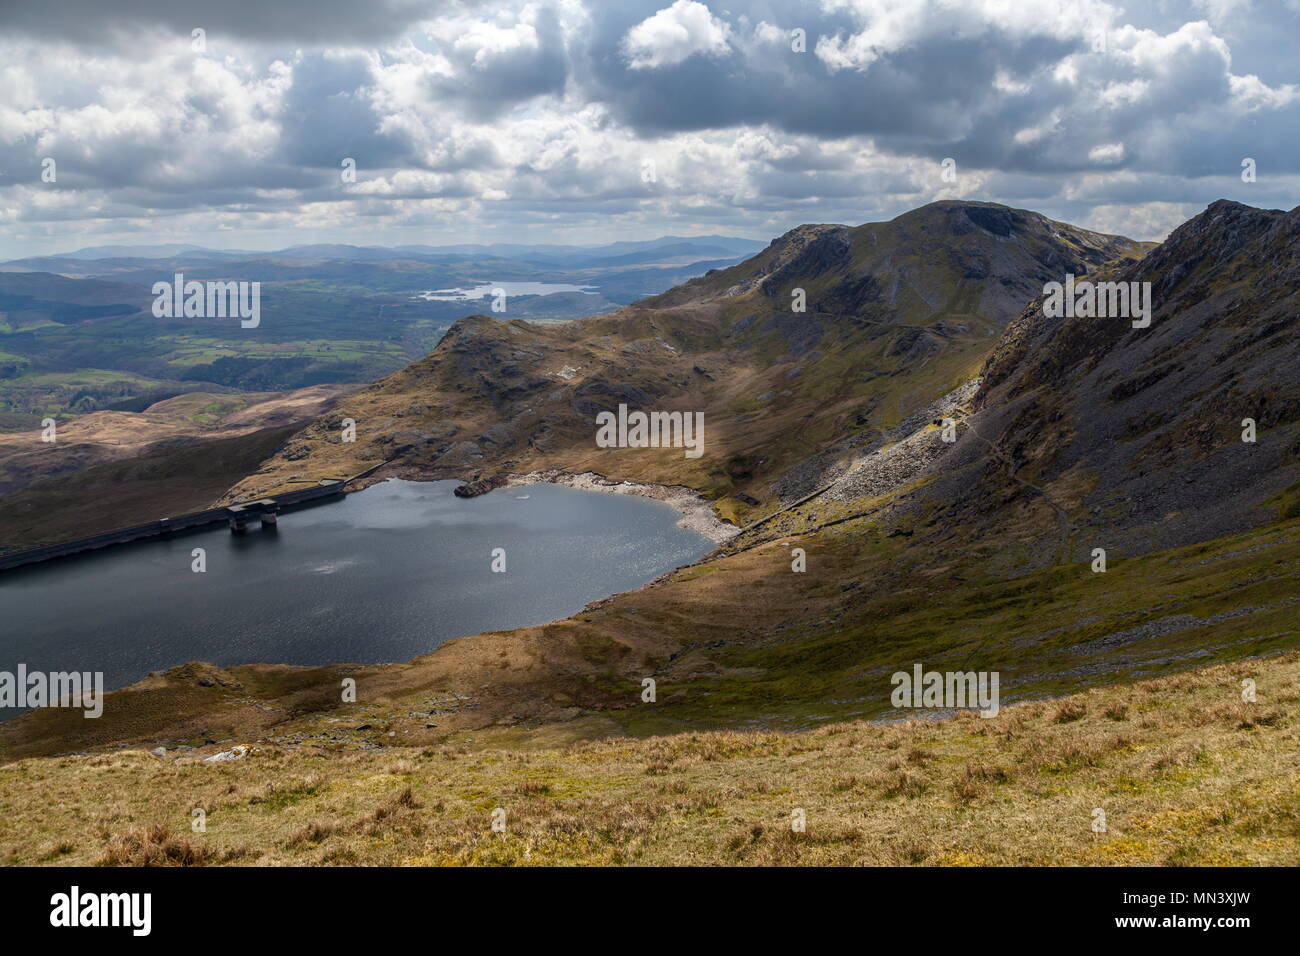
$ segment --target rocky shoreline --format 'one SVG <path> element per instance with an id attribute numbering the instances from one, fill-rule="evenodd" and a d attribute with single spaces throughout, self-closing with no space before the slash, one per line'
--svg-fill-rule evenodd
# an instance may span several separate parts
<path id="1" fill-rule="evenodd" d="M 739 528 L 719 518 L 708 501 L 686 486 L 612 480 L 593 472 L 574 474 L 553 469 L 508 475 L 504 487 L 516 487 L 527 484 L 544 483 L 558 484 L 577 489 L 636 495 L 664 502 L 681 514 L 677 526 L 700 534 L 719 545 L 731 540 L 740 532 Z"/>
<path id="2" fill-rule="evenodd" d="M 664 502 L 680 514 L 677 526 L 701 534 L 717 545 L 725 544 L 740 532 L 738 527 L 719 518 L 708 501 L 690 487 L 609 479 L 594 472 L 572 473 L 551 469 L 521 473 L 507 473 L 489 476 L 471 475 L 447 469 L 433 469 L 416 465 L 395 463 L 382 467 L 365 477 L 350 484 L 349 491 L 358 491 L 389 478 L 418 481 L 455 480 L 463 483 L 454 492 L 461 497 L 473 497 L 497 489 L 538 483 L 561 484 L 575 489 L 637 495 Z"/>

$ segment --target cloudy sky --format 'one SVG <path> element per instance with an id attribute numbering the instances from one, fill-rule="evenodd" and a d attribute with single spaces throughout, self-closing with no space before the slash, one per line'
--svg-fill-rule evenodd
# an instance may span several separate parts
<path id="1" fill-rule="evenodd" d="M 960 197 L 1009 203 L 1096 229 L 1155 240 L 1217 197 L 1288 209 L 1300 202 L 1300 0 L 1159 0 L 1123 5 L 1095 0 L 520 0 L 456 3 L 437 0 L 6 0 L 0 7 L 0 257 L 9 258 L 107 243 L 191 242 L 221 248 L 270 249 L 298 243 L 588 242 L 717 232 L 767 239 L 799 223 L 881 220 L 934 199 Z M 1256 182 L 1241 181 L 1245 158 L 1255 160 Z M 356 161 L 355 183 L 342 181 L 346 159 Z"/>

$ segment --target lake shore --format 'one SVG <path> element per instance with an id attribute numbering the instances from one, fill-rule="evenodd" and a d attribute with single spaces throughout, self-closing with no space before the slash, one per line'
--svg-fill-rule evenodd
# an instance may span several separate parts
<path id="1" fill-rule="evenodd" d="M 557 484 L 581 490 L 640 496 L 663 502 L 673 508 L 680 516 L 676 526 L 698 533 L 717 545 L 725 544 L 740 532 L 738 527 L 718 517 L 708 500 L 689 487 L 611 479 L 594 472 L 572 473 L 554 469 L 521 473 L 507 473 L 502 476 L 506 481 L 497 488 L 516 488 L 531 484 Z M 391 478 L 415 481 L 458 480 L 466 483 L 475 479 L 461 470 L 434 469 L 406 464 L 388 464 L 350 485 L 348 491 L 357 491 Z"/>
<path id="2" fill-rule="evenodd" d="M 454 711 L 420 701 L 424 723 L 402 732 L 433 740 L 455 731 L 480 731 L 529 719 L 557 725 L 610 704 L 603 695 L 579 694 L 568 680 L 543 678 L 539 696 L 532 668 L 544 661 L 562 672 L 603 673 L 608 662 L 583 662 L 579 634 L 591 630 L 619 600 L 647 608 L 623 638 L 649 647 L 668 637 L 655 622 L 656 593 L 676 572 L 671 569 L 635 587 L 615 586 L 564 613 L 501 629 L 481 625 L 415 654 L 394 654 L 389 661 L 360 663 L 353 654 L 341 654 L 336 663 L 204 663 L 210 651 L 186 649 L 175 654 L 176 666 L 151 660 L 136 672 L 149 675 L 130 683 L 110 682 L 104 719 L 87 722 L 71 711 L 47 709 L 0 722 L 0 762 L 19 757 L 145 744 L 151 749 L 191 748 L 200 753 L 238 741 L 281 739 L 290 725 L 324 723 L 299 743 L 364 744 L 366 735 L 332 725 L 341 679 L 357 679 L 370 703 L 393 695 L 406 697 L 436 683 L 440 691 L 457 695 Z M 473 510 L 499 511 L 533 486 L 532 498 L 542 497 L 542 484 L 650 498 L 670 505 L 678 514 L 657 520 L 697 534 L 702 547 L 734 534 L 733 528 L 714 516 L 708 502 L 685 487 L 610 480 L 594 473 L 572 474 L 551 470 L 502 476 L 503 501 Z M 426 484 L 430 481 L 463 481 L 467 475 L 387 465 L 348 484 L 351 492 L 396 479 Z M 501 660 L 511 661 L 508 675 L 501 672 Z M 699 561 L 686 556 L 679 569 Z"/>
<path id="3" fill-rule="evenodd" d="M 676 526 L 699 533 L 718 545 L 726 543 L 739 533 L 739 528 L 717 517 L 709 502 L 688 487 L 608 479 L 594 472 L 570 473 L 554 470 L 543 470 L 509 476 L 505 487 L 511 488 L 540 483 L 558 484 L 577 489 L 647 497 L 667 504 L 681 515 Z"/>

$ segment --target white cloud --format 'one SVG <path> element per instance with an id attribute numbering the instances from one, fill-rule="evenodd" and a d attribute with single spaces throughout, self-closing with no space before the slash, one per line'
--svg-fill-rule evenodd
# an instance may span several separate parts
<path id="1" fill-rule="evenodd" d="M 1125 82 L 1111 82 L 1101 92 L 1101 100 L 1106 106 L 1114 108 L 1131 106 L 1140 102 L 1148 95 L 1150 88 L 1149 81 L 1138 79 Z"/>
<path id="2" fill-rule="evenodd" d="M 1019 145 L 1031 145 L 1059 131 L 1061 123 L 1061 115 L 1059 111 L 1053 111 L 1038 124 L 1023 128 L 1016 132 L 1013 137 L 1014 142 Z"/>
<path id="3" fill-rule="evenodd" d="M 1118 8 L 1100 0 L 1038 0 L 1032 4 L 1012 0 L 822 0 L 826 10 L 847 12 L 859 22 L 857 31 L 820 37 L 815 52 L 831 69 L 865 69 L 882 56 L 911 47 L 928 38 L 952 38 L 971 39 L 997 32 L 1015 39 L 1043 37 L 1059 40 L 1088 39 L 1098 32 L 1106 30 L 1119 13 Z"/>
<path id="4" fill-rule="evenodd" d="M 1222 195 L 1262 204 L 1293 205 L 1300 182 L 1300 74 L 1259 36 L 1295 27 L 1294 14 L 1256 4 L 1249 18 L 1279 17 L 1269 26 L 1243 31 L 1241 11 L 1219 6 L 1237 30 L 1170 12 L 1131 24 L 1118 6 L 1094 0 L 813 0 L 643 1 L 634 13 L 600 0 L 485 0 L 436 9 L 401 35 L 379 41 L 246 41 L 210 30 L 207 54 L 193 53 L 186 32 L 144 31 L 119 46 L 0 35 L 0 254 L 18 255 L 131 232 L 197 243 L 222 232 L 291 236 L 295 230 L 347 230 L 349 241 L 424 241 L 439 229 L 500 239 L 556 229 L 599 239 L 684 230 L 775 233 L 803 221 L 863 221 L 951 195 L 1005 202 L 1132 234 L 1146 234 Z M 1254 156 L 1267 175 L 1247 188 L 1239 184 L 1238 156 Z M 358 159 L 358 183 L 342 189 L 337 164 L 344 155 Z M 39 182 L 41 156 L 58 160 L 58 184 Z M 958 182 L 938 178 L 938 157 L 958 158 Z M 1108 28 L 1106 53 L 1092 53 L 1089 40 L 1099 24 Z M 789 47 L 793 27 L 807 29 L 807 54 Z M 655 160 L 658 182 L 640 181 L 645 159 Z"/>
<path id="5" fill-rule="evenodd" d="M 1233 105 L 1246 112 L 1252 112 L 1263 109 L 1280 109 L 1300 101 L 1300 86 L 1293 84 L 1286 84 L 1273 88 L 1264 83 L 1255 75 L 1239 76 L 1234 75 L 1229 77 Z"/>
<path id="6" fill-rule="evenodd" d="M 1091 162 L 1102 164 L 1113 164 L 1122 161 L 1124 154 L 1124 145 L 1119 143 L 1111 143 L 1097 146 L 1091 149 L 1088 155 Z"/>
<path id="7" fill-rule="evenodd" d="M 1189 203 L 1151 202 L 1145 203 L 1103 204 L 1094 207 L 1084 222 L 1080 224 L 1097 231 L 1121 235 L 1145 241 L 1159 241 L 1166 237 L 1173 229 L 1201 211 L 1202 207 Z"/>
<path id="8" fill-rule="evenodd" d="M 676 0 L 671 6 L 660 10 L 631 28 L 623 39 L 623 51 L 631 69 L 649 69 L 675 65 L 697 54 L 717 56 L 726 54 L 729 49 L 730 25 L 714 16 L 707 6 L 695 0 Z"/>

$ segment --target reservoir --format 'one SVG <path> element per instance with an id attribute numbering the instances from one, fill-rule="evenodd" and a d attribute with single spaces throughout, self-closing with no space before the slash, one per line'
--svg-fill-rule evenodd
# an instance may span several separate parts
<path id="1" fill-rule="evenodd" d="M 593 600 L 644 585 L 665 571 L 694 561 L 715 547 L 707 538 L 676 526 L 678 513 L 653 499 L 544 484 L 505 488 L 469 500 L 453 496 L 456 481 L 414 482 L 392 479 L 330 503 L 285 514 L 276 531 L 251 530 L 239 537 L 222 528 L 139 542 L 20 568 L 0 574 L 0 670 L 14 673 L 21 662 L 31 671 L 103 671 L 106 690 L 132 683 L 152 672 L 197 659 L 218 664 L 279 663 L 306 665 L 402 661 L 430 651 L 450 638 L 547 622 L 571 615 Z M 194 548 L 206 551 L 206 572 L 192 571 Z M 505 572 L 492 571 L 497 548 L 504 550 Z M 18 712 L 4 708 L 0 720 Z"/>
<path id="2" fill-rule="evenodd" d="M 510 282 L 484 283 L 468 288 L 452 288 L 427 291 L 419 294 L 416 298 L 432 301 L 467 301 L 483 299 L 495 295 L 494 290 L 500 289 L 506 296 L 523 296 L 546 295 L 564 292 L 578 292 L 586 294 L 595 294 L 596 286 L 524 281 Z"/>

